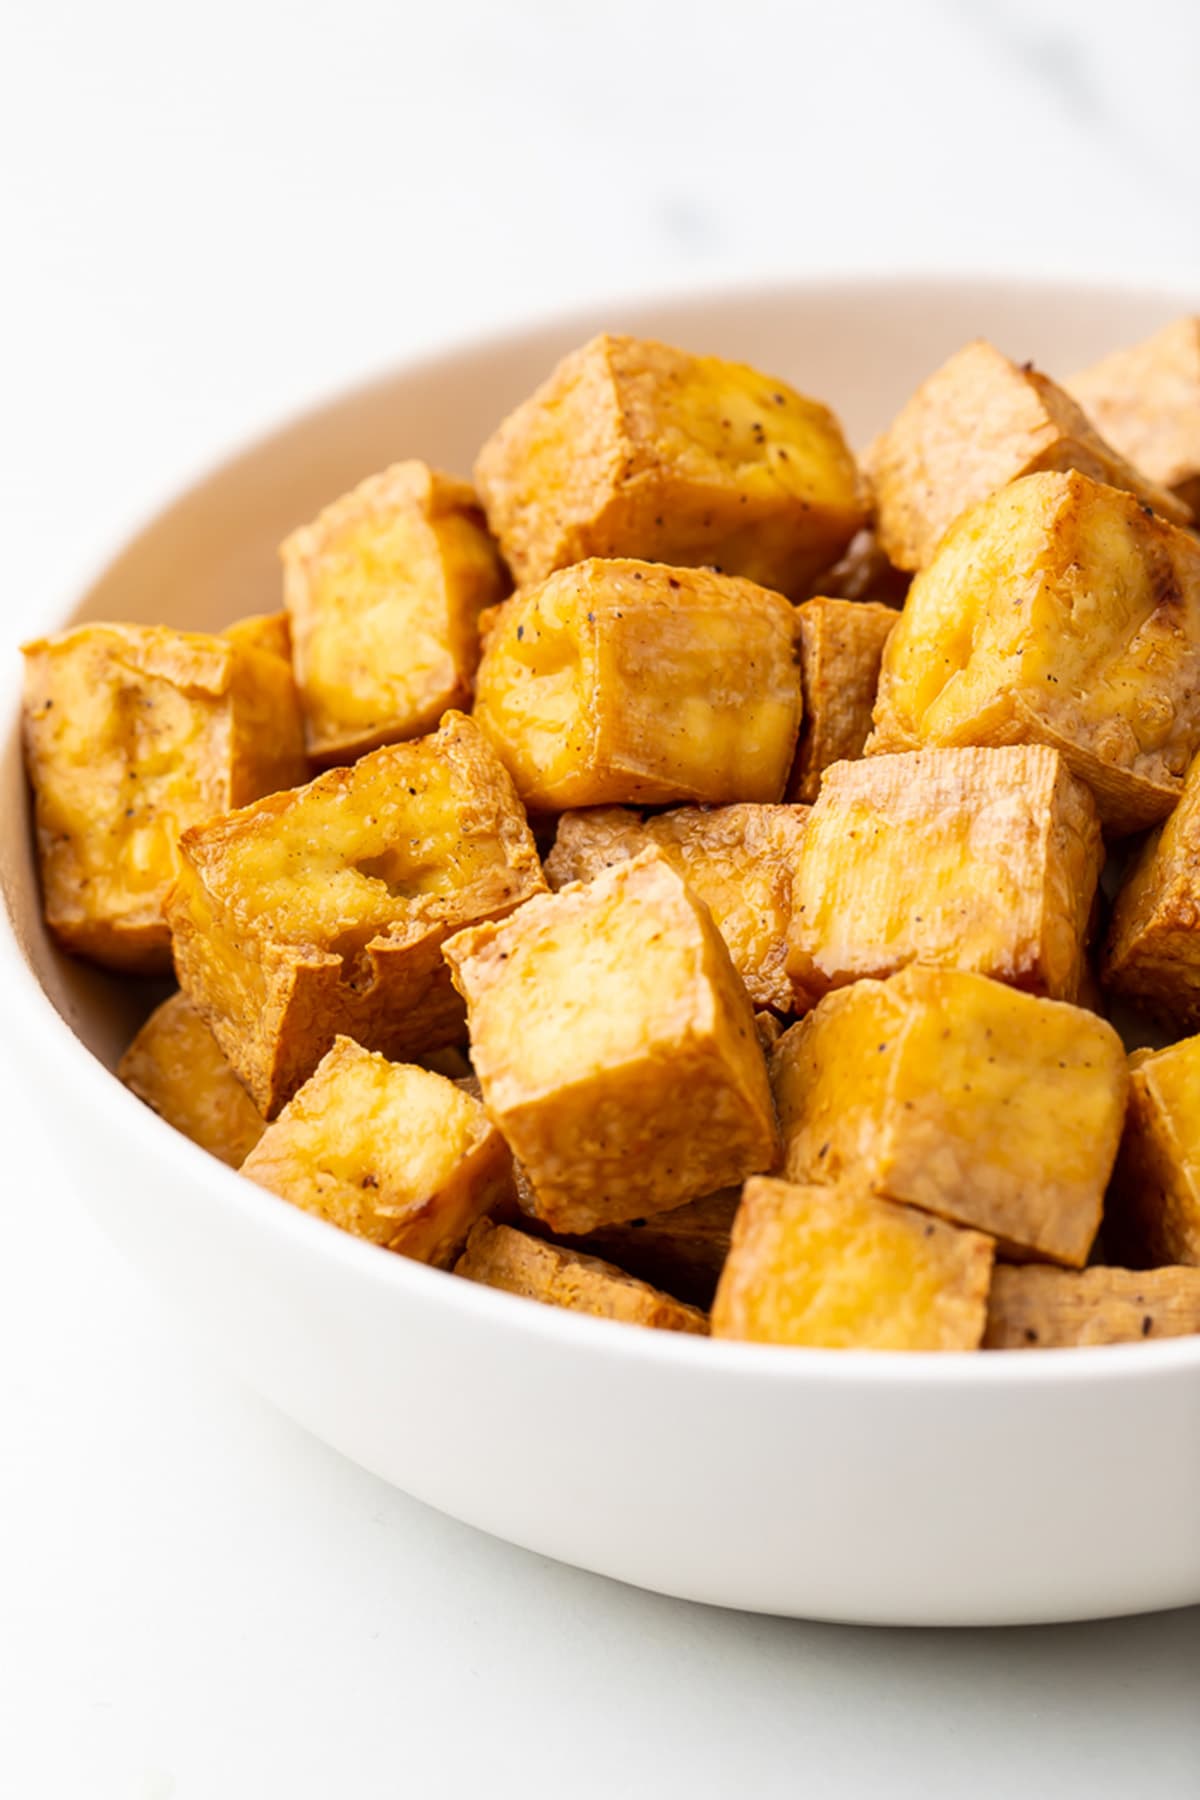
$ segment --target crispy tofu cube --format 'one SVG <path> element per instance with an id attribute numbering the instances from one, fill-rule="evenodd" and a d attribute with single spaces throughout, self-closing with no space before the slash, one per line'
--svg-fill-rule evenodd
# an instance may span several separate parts
<path id="1" fill-rule="evenodd" d="M 706 1335 L 709 1327 L 705 1313 L 635 1278 L 600 1258 L 542 1240 L 506 1225 L 483 1219 L 472 1228 L 465 1251 L 455 1266 L 455 1273 L 475 1282 L 567 1310 L 644 1327 Z"/>
<path id="2" fill-rule="evenodd" d="M 792 1010 L 791 986 L 784 968 L 792 909 L 793 875 L 809 809 L 801 806 L 734 805 L 712 809 L 686 808 L 644 819 L 622 808 L 600 808 L 563 814 L 553 849 L 545 864 L 551 888 L 593 879 L 599 872 L 654 846 L 660 851 L 708 907 L 755 1006 Z"/>
<path id="3" fill-rule="evenodd" d="M 779 801 L 790 769 L 802 708 L 793 610 L 783 598 L 746 582 L 703 570 L 676 570 L 647 563 L 590 561 L 553 575 L 541 585 L 515 594 L 491 620 L 477 679 L 474 712 L 530 808 L 553 810 L 612 803 Z"/>
<path id="4" fill-rule="evenodd" d="M 1200 1268 L 1159 1268 L 1140 1273 L 1118 1268 L 1092 1267 L 1079 1272 L 1033 1265 L 1025 1267 L 998 1267 L 994 1274 L 983 1346 L 987 1350 L 1078 1347 L 1140 1341 L 1200 1333 Z"/>
<path id="5" fill-rule="evenodd" d="M 1180 317 L 1146 341 L 1113 354 L 1064 384 L 1109 442 L 1152 480 L 1173 492 L 1194 511 L 1200 508 L 1200 315 Z"/>
<path id="6" fill-rule="evenodd" d="M 983 1233 L 959 1229 L 912 1208 L 877 1199 L 860 1188 L 794 1184 L 783 1180 L 757 1178 L 747 1181 L 712 1311 L 712 1336 L 797 1346 L 925 1351 L 978 1349 L 984 1326 L 994 1245 Z"/>
<path id="7" fill-rule="evenodd" d="M 626 337 L 600 336 L 564 359 L 545 384 L 505 421 L 481 451 L 474 474 L 490 523 L 518 583 L 538 582 L 555 570 L 591 557 L 632 557 L 684 566 L 712 565 L 800 598 L 813 577 L 837 558 L 866 518 L 862 483 L 837 421 L 827 408 L 745 365 Z"/>
<path id="8" fill-rule="evenodd" d="M 171 940 L 162 905 L 178 868 L 178 835 L 203 819 L 304 780 L 308 772 L 292 670 L 277 657 L 220 637 L 144 625 L 87 624 L 25 646 L 24 740 L 27 765 L 35 796 L 37 840 L 47 925 L 65 948 L 117 969 L 153 973 L 170 968 Z"/>
<path id="9" fill-rule="evenodd" d="M 741 1187 L 730 1187 L 658 1214 L 606 1226 L 582 1235 L 552 1233 L 554 1241 L 567 1248 L 602 1257 L 627 1273 L 705 1310 L 711 1305 L 718 1278 L 728 1252 L 733 1221 L 741 1200 Z M 517 1207 L 512 1216 L 513 1222 L 540 1237 L 549 1233 L 536 1216 L 536 1201 L 524 1169 L 516 1162 L 513 1173 Z"/>
<path id="10" fill-rule="evenodd" d="M 449 1269 L 476 1221 L 511 1191 L 511 1161 L 506 1146 L 479 1102 L 440 1075 L 369 1052 L 340 1036 L 242 1165 L 242 1173 L 255 1183 L 351 1234 L 418 1261 Z"/>
<path id="11" fill-rule="evenodd" d="M 883 649 L 900 615 L 890 607 L 876 603 L 819 596 L 797 607 L 803 700 L 803 726 L 787 792 L 789 800 L 811 802 L 816 799 L 824 770 L 837 762 L 860 758 L 869 735 Z"/>
<path id="12" fill-rule="evenodd" d="M 1126 490 L 1178 525 L 1190 523 L 1191 509 L 1128 462 L 1099 435 L 1075 399 L 1030 365 L 1018 365 L 984 340 L 966 345 L 919 387 L 887 430 L 868 449 L 863 463 L 875 495 L 877 540 L 886 556 L 901 570 L 920 570 L 930 562 L 950 524 L 961 514 L 1020 477 L 1034 473 L 1076 470 L 1097 481 Z"/>
<path id="13" fill-rule="evenodd" d="M 975 971 L 1052 998 L 1075 999 L 1084 963 L 1083 945 L 1104 854 L 1096 808 L 1088 790 L 1073 777 L 1056 750 L 1034 747 L 934 750 L 836 764 L 827 771 L 800 848 L 793 891 L 791 942 L 787 965 L 800 1011 L 829 991 L 867 976 L 883 978 L 914 962 Z"/>
<path id="14" fill-rule="evenodd" d="M 251 615 L 238 619 L 222 630 L 221 636 L 243 647 L 261 651 L 280 657 L 290 665 L 292 656 L 290 623 L 286 611 L 279 611 L 274 613 Z"/>
<path id="15" fill-rule="evenodd" d="M 1124 1134 L 1106 1216 L 1105 1234 L 1123 1261 L 1140 1268 L 1177 1263 L 1200 1267 L 1200 1036 L 1193 1036 L 1159 1051 L 1137 1051 L 1129 1058 L 1130 1092 Z"/>
<path id="16" fill-rule="evenodd" d="M 774 1165 L 778 1141 L 763 1055 L 746 992 L 708 910 L 659 852 L 650 849 L 585 883 L 530 902 L 510 919 L 461 932 L 443 947 L 457 986 L 468 1003 L 472 1060 L 490 1113 L 528 1176 L 537 1213 L 555 1231 L 577 1233 L 667 1210 Z"/>
<path id="17" fill-rule="evenodd" d="M 270 1119 L 310 1075 L 339 1033 L 401 1061 L 462 1040 L 465 1016 L 441 958 L 442 941 L 466 924 L 503 915 L 545 887 L 533 839 L 510 780 L 470 719 L 450 712 L 436 734 L 408 744 L 384 747 L 349 768 L 329 771 L 307 786 L 217 818 L 184 834 L 180 877 L 168 900 L 179 979 L 263 1113 Z"/>
<path id="18" fill-rule="evenodd" d="M 832 994 L 780 1039 L 771 1059 L 772 1081 L 785 1148 L 785 1175 L 798 1182 L 865 1185 L 878 1195 L 991 1234 L 1009 1257 L 1084 1265 L 1100 1222 L 1105 1187 L 1118 1149 L 1127 1088 L 1124 1050 L 1112 1026 L 1078 1007 L 1025 994 L 979 975 L 913 965 L 884 983 L 865 979 Z"/>
<path id="19" fill-rule="evenodd" d="M 868 754 L 937 745 L 1046 743 L 1060 750 L 1074 772 L 1092 788 L 1108 831 L 1123 834 L 1157 823 L 1176 805 L 1189 762 L 1200 747 L 1200 541 L 1153 516 L 1134 499 L 1076 473 L 1031 475 L 991 498 L 953 525 L 934 561 L 915 579 L 904 611 L 885 648 Z"/>
<path id="20" fill-rule="evenodd" d="M 150 1015 L 122 1057 L 118 1070 L 120 1080 L 173 1127 L 231 1167 L 238 1168 L 262 1135 L 266 1123 L 233 1071 L 199 1013 L 182 993 L 176 993 Z"/>
<path id="21" fill-rule="evenodd" d="M 1191 765 L 1180 800 L 1162 828 L 1145 842 L 1117 894 L 1100 973 L 1107 988 L 1133 1001 L 1173 1027 L 1185 1031 L 1200 1027 L 1200 756 Z"/>
<path id="22" fill-rule="evenodd" d="M 326 508 L 314 522 L 293 533 L 282 546 L 285 600 L 291 622 L 296 673 L 304 707 L 309 753 L 322 762 L 345 762 L 383 744 L 431 732 L 447 709 L 469 706 L 479 647 L 478 615 L 502 598 L 509 584 L 472 487 L 413 460 L 384 470 Z"/>

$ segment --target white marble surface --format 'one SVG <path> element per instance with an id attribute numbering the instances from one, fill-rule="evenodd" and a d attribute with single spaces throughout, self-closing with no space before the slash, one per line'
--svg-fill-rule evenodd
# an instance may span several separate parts
<path id="1" fill-rule="evenodd" d="M 865 3 L 471 0 L 436 8 L 381 1 L 216 0 L 191 10 L 126 0 L 13 0 L 0 19 L 0 326 L 5 631 L 11 639 L 52 617 L 75 574 L 183 477 L 250 428 L 359 372 L 447 338 L 583 297 L 795 269 L 1033 268 L 1200 280 L 1193 149 L 1200 15 L 1191 0 Z M 20 1087 L 19 1046 L 0 1041 L 0 1477 L 0 1790 L 28 1800 L 258 1800 L 262 1796 L 733 1794 L 835 1796 L 1194 1795 L 1200 1782 L 1200 1612 L 1090 1627 L 996 1634 L 878 1634 L 723 1615 L 640 1595 L 495 1544 L 387 1490 L 277 1418 L 192 1350 L 57 1183 L 52 1138 L 69 1126 L 69 1095 L 42 1120 Z"/>

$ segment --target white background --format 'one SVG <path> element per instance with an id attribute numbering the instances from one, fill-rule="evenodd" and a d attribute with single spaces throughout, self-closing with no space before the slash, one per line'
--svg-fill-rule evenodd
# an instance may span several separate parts
<path id="1" fill-rule="evenodd" d="M 1196 181 L 1200 14 L 1193 1 L 1006 0 L 801 4 L 760 0 L 275 3 L 10 0 L 0 8 L 0 607 L 9 640 L 54 617 L 79 573 L 172 487 L 245 432 L 346 379 L 450 337 L 577 299 L 759 272 L 919 268 L 1078 270 L 1200 282 Z M 0 1419 L 0 1791 L 28 1800 L 174 1800 L 461 1795 L 944 1796 L 1195 1796 L 1200 1790 L 1200 1611 L 1106 1625 L 989 1634 L 877 1633 L 725 1615 L 634 1593 L 491 1542 L 386 1489 L 282 1421 L 194 1351 L 105 1243 L 56 1172 L 53 1137 L 71 1129 L 69 1093 L 35 1117 L 20 1083 L 19 1048 L 0 1040 Z"/>

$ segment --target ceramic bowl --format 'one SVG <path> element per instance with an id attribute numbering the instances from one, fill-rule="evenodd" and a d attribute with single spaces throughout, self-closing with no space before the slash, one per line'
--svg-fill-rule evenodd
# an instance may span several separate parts
<path id="1" fill-rule="evenodd" d="M 0 782 L 0 980 L 28 1079 L 54 1104 L 61 1150 L 101 1223 L 188 1323 L 261 1394 L 346 1455 L 430 1504 L 524 1547 L 652 1589 L 726 1606 L 833 1620 L 967 1625 L 1077 1619 L 1200 1602 L 1200 1337 L 1125 1347 L 972 1356 L 799 1350 L 714 1342 L 584 1319 L 454 1279 L 348 1237 L 244 1181 L 173 1132 L 120 1086 L 111 1070 L 148 1002 L 144 993 L 55 953 L 41 927 L 12 681 Z M 1068 372 L 1195 305 L 1195 297 L 1065 285 L 879 279 L 726 291 L 569 317 L 408 365 L 287 424 L 208 474 L 138 534 L 94 581 L 43 612 L 45 625 L 107 617 L 206 628 L 279 603 L 278 542 L 287 531 L 372 470 L 411 454 L 466 472 L 483 437 L 566 350 L 601 328 L 631 331 L 751 361 L 833 404 L 860 445 L 948 352 L 980 333 L 1053 371 Z"/>

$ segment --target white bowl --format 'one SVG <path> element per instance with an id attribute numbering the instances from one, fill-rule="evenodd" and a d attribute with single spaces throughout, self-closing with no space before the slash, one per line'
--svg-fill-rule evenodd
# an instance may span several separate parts
<path id="1" fill-rule="evenodd" d="M 146 999 L 49 947 L 40 920 L 12 695 L 12 730 L 0 769 L 0 980 L 32 1080 L 55 1095 L 79 1188 L 114 1239 L 256 1390 L 348 1456 L 432 1505 L 525 1547 L 662 1592 L 734 1607 L 844 1621 L 973 1625 L 1077 1619 L 1200 1602 L 1200 1337 L 1118 1348 L 976 1356 L 803 1351 L 700 1340 L 583 1319 L 454 1279 L 352 1239 L 249 1184 L 175 1134 L 122 1088 L 110 1074 Z M 277 543 L 286 531 L 370 471 L 410 453 L 465 472 L 482 437 L 567 349 L 601 327 L 624 329 L 750 360 L 832 403 L 860 443 L 949 351 L 979 333 L 1060 373 L 1149 332 L 1190 302 L 1179 296 L 1057 285 L 877 280 L 729 292 L 572 318 L 413 365 L 316 410 L 225 464 L 153 521 L 70 607 L 69 617 L 156 620 L 202 628 L 278 604 Z"/>

